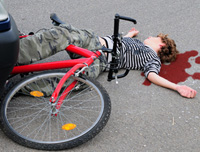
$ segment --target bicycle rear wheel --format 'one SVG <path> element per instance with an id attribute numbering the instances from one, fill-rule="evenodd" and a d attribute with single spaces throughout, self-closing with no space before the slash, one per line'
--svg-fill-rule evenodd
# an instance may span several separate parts
<path id="1" fill-rule="evenodd" d="M 65 72 L 54 72 L 50 71 L 48 72 L 40 73 L 26 78 L 15 85 L 6 95 L 2 101 L 1 106 L 1 123 L 2 129 L 6 135 L 14 141 L 24 146 L 36 149 L 45 150 L 59 150 L 71 148 L 81 145 L 92 138 L 100 132 L 106 124 L 109 118 L 111 109 L 111 104 L 109 96 L 105 89 L 96 81 L 90 78 L 74 77 L 70 77 L 63 86 L 62 91 L 72 82 L 76 79 L 76 86 L 68 93 L 56 117 L 53 113 L 52 105 L 49 100 L 59 80 L 65 75 Z"/>

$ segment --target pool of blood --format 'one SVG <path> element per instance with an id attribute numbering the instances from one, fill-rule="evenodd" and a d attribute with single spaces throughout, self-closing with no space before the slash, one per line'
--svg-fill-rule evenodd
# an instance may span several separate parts
<path id="1" fill-rule="evenodd" d="M 164 78 L 172 82 L 177 84 L 177 83 L 186 81 L 187 78 L 191 76 L 193 79 L 197 79 L 200 80 L 200 73 L 197 72 L 192 75 L 188 74 L 184 69 L 191 68 L 191 64 L 189 63 L 189 59 L 190 57 L 194 57 L 198 55 L 198 52 L 194 50 L 191 51 L 186 51 L 188 52 L 178 54 L 176 61 L 172 62 L 169 64 L 162 64 L 161 69 L 159 75 Z M 151 83 L 147 78 L 142 84 L 148 86 L 152 84 Z M 197 57 L 195 60 L 195 62 L 196 64 L 200 64 L 200 57 Z M 144 73 L 141 73 L 142 76 L 144 76 Z"/>

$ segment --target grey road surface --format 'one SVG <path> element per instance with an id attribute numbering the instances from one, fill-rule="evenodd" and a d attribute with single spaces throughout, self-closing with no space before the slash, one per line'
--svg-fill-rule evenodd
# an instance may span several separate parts
<path id="1" fill-rule="evenodd" d="M 100 134 L 90 141 L 83 145 L 73 149 L 65 151 L 72 152 L 200 152 L 200 80 L 195 80 L 191 77 L 181 83 L 196 89 L 198 93 L 195 99 L 187 99 L 182 97 L 177 93 L 173 91 L 153 85 L 147 86 L 143 85 L 145 78 L 141 76 L 141 71 L 131 71 L 127 77 L 119 80 L 118 86 L 114 82 L 107 82 L 107 73 L 102 74 L 98 79 L 108 92 L 112 101 L 112 113 L 107 125 Z M 155 36 L 161 32 L 169 34 L 171 38 L 175 39 L 179 50 L 182 53 L 192 50 L 196 50 L 200 53 L 199 37 L 200 31 L 200 4 L 199 0 L 147 0 L 111 0 L 113 1 L 99 0 L 94 1 L 90 0 L 80 1 L 76 0 L 11 0 L 6 0 L 7 8 L 14 18 L 20 31 L 27 33 L 31 31 L 35 32 L 42 28 L 50 28 L 52 25 L 49 17 L 50 13 L 55 12 L 63 20 L 79 28 L 93 29 L 100 36 L 109 35 L 113 33 L 113 20 L 115 13 L 125 16 L 129 16 L 136 19 L 139 23 L 135 26 L 140 32 L 137 38 L 143 40 L 149 36 Z M 9 139 L 0 130 L 0 151 L 5 152 L 38 152 L 36 150 L 23 147 L 13 142 Z M 195 63 L 195 58 L 199 57 L 200 54 L 190 59 L 192 67 L 187 69 L 187 73 L 191 74 L 196 72 L 200 73 L 200 65 Z M 125 33 L 134 25 L 122 21 L 120 25 L 120 31 Z M 54 59 L 64 59 L 62 53 L 55 56 Z"/>

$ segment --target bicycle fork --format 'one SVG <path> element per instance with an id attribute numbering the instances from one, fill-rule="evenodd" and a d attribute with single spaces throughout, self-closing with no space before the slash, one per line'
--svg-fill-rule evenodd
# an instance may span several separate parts
<path id="1" fill-rule="evenodd" d="M 58 113 L 60 109 L 63 102 L 63 101 L 68 94 L 75 86 L 77 82 L 76 80 L 72 82 L 64 91 L 61 95 L 57 102 L 52 103 L 51 101 L 52 107 L 52 109 L 51 114 L 57 116 Z"/>
<path id="2" fill-rule="evenodd" d="M 58 97 L 59 93 L 60 94 L 61 89 L 68 78 L 73 75 L 78 76 L 79 76 L 80 73 L 84 71 L 88 66 L 89 65 L 91 65 L 96 57 L 92 56 L 93 57 L 87 58 L 85 63 L 81 63 L 76 65 L 69 70 L 62 78 L 59 82 L 50 99 L 50 102 L 52 106 L 51 110 L 52 108 L 51 114 L 57 116 L 58 113 L 62 105 L 63 101 L 70 91 L 76 86 L 77 82 L 75 79 L 65 90 L 64 90 L 59 98 Z M 80 69 L 81 67 L 81 69 L 78 73 L 78 74 L 74 72 L 76 72 L 79 68 Z"/>
<path id="3" fill-rule="evenodd" d="M 50 102 L 52 106 L 51 110 L 52 108 L 51 114 L 57 116 L 58 113 L 62 105 L 63 101 L 68 94 L 75 86 L 77 82 L 76 80 L 71 83 L 62 93 L 59 99 L 58 96 L 62 87 L 66 81 L 70 76 L 74 75 L 76 70 L 85 66 L 87 65 L 82 64 L 78 64 L 76 65 L 66 73 L 63 77 L 59 82 L 50 99 Z"/>

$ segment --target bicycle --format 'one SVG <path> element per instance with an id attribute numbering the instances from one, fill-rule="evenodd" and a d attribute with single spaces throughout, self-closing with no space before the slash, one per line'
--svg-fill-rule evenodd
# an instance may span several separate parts
<path id="1" fill-rule="evenodd" d="M 84 75 L 85 69 L 89 67 L 103 52 L 98 50 L 94 52 L 71 45 L 70 45 L 64 50 L 83 56 L 84 58 L 44 63 L 40 63 L 20 66 L 15 66 L 10 76 L 17 74 L 23 74 L 32 73 L 13 86 L 6 92 L 2 101 L 1 102 L 1 109 L 0 113 L 2 130 L 9 138 L 21 145 L 31 148 L 43 150 L 60 150 L 72 148 L 81 145 L 94 137 L 101 131 L 108 121 L 111 111 L 111 103 L 110 98 L 106 90 L 101 86 L 99 82 Z M 112 60 L 110 64 L 110 69 L 108 75 L 108 81 L 119 78 L 125 77 L 128 73 L 128 68 L 123 75 L 117 75 L 118 71 L 119 53 L 116 48 L 121 46 L 119 30 L 119 19 L 130 21 L 136 24 L 136 20 L 116 14 L 114 21 L 114 45 L 113 50 L 104 50 L 104 52 L 112 53 Z M 54 13 L 50 16 L 55 26 L 63 23 Z M 62 69 L 64 68 L 72 68 L 68 71 L 45 71 L 48 70 Z M 31 73 L 39 71 L 44 71 L 46 72 Z M 45 92 L 44 93 L 44 88 L 49 91 Z"/>

